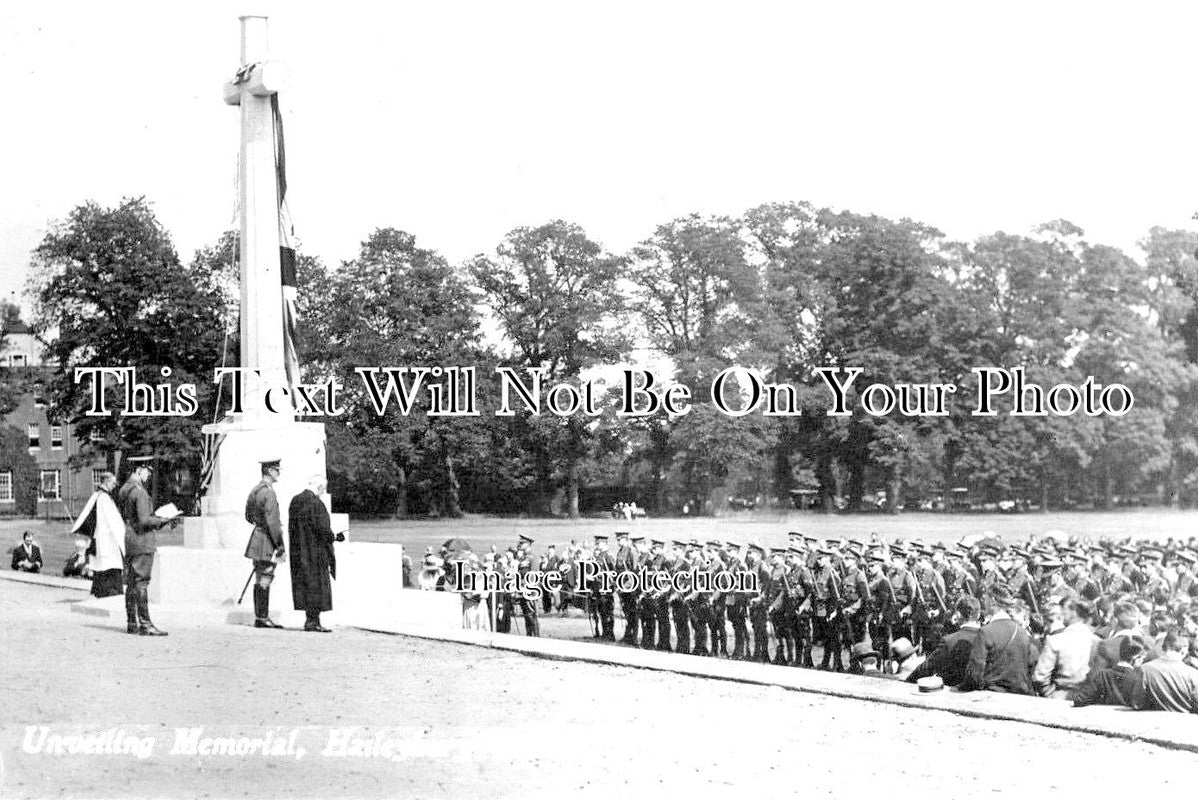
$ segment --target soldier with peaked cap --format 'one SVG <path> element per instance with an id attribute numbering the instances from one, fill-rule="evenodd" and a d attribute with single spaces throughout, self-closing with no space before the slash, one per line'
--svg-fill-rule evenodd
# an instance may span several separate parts
<path id="1" fill-rule="evenodd" d="M 764 663 L 768 662 L 768 604 L 766 600 L 771 571 L 765 560 L 765 549 L 756 542 L 749 546 L 746 556 L 746 568 L 755 575 L 758 590 L 756 594 L 750 594 L 748 600 L 748 616 L 753 635 L 753 648 L 747 659 Z"/>
<path id="2" fill-rule="evenodd" d="M 648 585 L 637 597 L 637 614 L 640 638 L 639 644 L 642 649 L 653 649 L 657 643 L 657 626 L 656 591 Z M 660 540 L 652 540 L 647 550 L 638 546 L 639 554 L 637 567 L 651 574 L 660 569 Z M 644 542 L 646 537 L 638 536 L 633 538 L 634 543 Z"/>
<path id="3" fill-rule="evenodd" d="M 125 551 L 127 632 L 150 636 L 166 636 L 166 632 L 155 627 L 149 615 L 148 590 L 157 544 L 156 531 L 174 521 L 156 516 L 145 483 L 151 476 L 153 456 L 138 456 L 127 459 L 133 464 L 131 473 L 117 494 L 117 504 L 125 525 Z"/>
<path id="4" fill-rule="evenodd" d="M 867 574 L 859 564 L 860 554 L 854 549 L 847 549 L 843 558 L 844 574 L 841 582 L 843 594 L 843 610 L 844 620 L 841 626 L 846 638 L 844 644 L 850 647 L 857 642 L 870 642 L 869 623 L 871 614 L 872 602 Z"/>
<path id="5" fill-rule="evenodd" d="M 727 618 L 733 630 L 733 649 L 730 657 L 735 660 L 744 659 L 748 652 L 748 628 L 747 623 L 749 594 L 738 591 L 726 598 L 725 606 Z M 725 542 L 724 559 L 726 569 L 735 575 L 743 574 L 748 568 L 740 556 L 741 546 L 734 542 Z"/>
<path id="6" fill-rule="evenodd" d="M 894 629 L 899 620 L 899 612 L 901 608 L 892 583 L 886 571 L 888 556 L 883 550 L 874 550 L 868 554 L 870 582 L 869 588 L 871 600 L 871 629 L 873 650 L 889 656 L 891 645 L 895 638 Z"/>
<path id="7" fill-rule="evenodd" d="M 823 549 L 818 552 L 819 571 L 815 580 L 815 615 L 816 637 L 822 642 L 824 650 L 820 668 L 826 670 L 830 668 L 838 672 L 844 672 L 842 638 L 843 623 L 840 618 L 844 611 L 841 581 L 839 572 L 833 565 L 832 560 L 835 554 L 832 550 Z"/>
<path id="8" fill-rule="evenodd" d="M 910 638 L 914 635 L 911 622 L 913 608 L 918 589 L 916 578 L 907 567 L 907 550 L 896 547 L 891 548 L 892 565 L 887 574 L 893 593 L 896 609 L 893 616 L 892 631 L 894 638 Z"/>
<path id="9" fill-rule="evenodd" d="M 785 562 L 785 549 L 776 549 L 770 555 L 768 563 L 768 578 L 762 583 L 762 601 L 775 636 L 776 647 L 772 664 L 786 666 L 794 660 L 794 644 L 792 618 L 793 610 L 788 588 L 788 566 Z"/>
<path id="10" fill-rule="evenodd" d="M 557 573 L 561 558 L 557 555 L 555 544 L 549 544 L 545 553 L 538 561 L 538 571 L 546 576 L 552 573 Z M 542 593 L 542 607 L 543 613 L 548 614 L 552 611 L 556 601 L 560 607 L 559 591 L 555 593 L 543 588 Z"/>
<path id="11" fill-rule="evenodd" d="M 657 643 L 657 650 L 665 652 L 671 652 L 671 626 L 670 591 L 668 587 L 663 591 L 654 593 L 653 607 L 656 613 Z M 672 561 L 665 551 L 665 542 L 661 540 L 653 540 L 653 549 L 656 555 L 653 562 L 655 570 L 668 572 Z"/>
<path id="12" fill-rule="evenodd" d="M 634 591 L 620 591 L 619 596 L 621 611 L 625 619 L 625 626 L 622 643 L 634 646 L 638 644 L 639 633 L 638 593 Z M 618 546 L 615 558 L 615 568 L 617 576 L 627 574 L 635 575 L 639 566 L 638 552 L 632 547 L 629 532 L 619 531 L 616 536 Z"/>
<path id="13" fill-rule="evenodd" d="M 1177 562 L 1175 566 L 1178 576 L 1175 593 L 1183 597 L 1193 597 L 1198 594 L 1198 581 L 1195 577 L 1195 565 L 1198 561 L 1198 557 L 1187 551 L 1178 551 L 1176 555 Z"/>
<path id="14" fill-rule="evenodd" d="M 943 578 L 933 565 L 930 559 L 931 549 L 922 548 L 918 551 L 919 555 L 911 574 L 915 577 L 915 588 L 912 617 L 913 640 L 922 652 L 930 652 L 937 647 L 943 634 L 944 621 L 949 611 Z"/>
<path id="15" fill-rule="evenodd" d="M 675 651 L 679 653 L 690 653 L 692 645 L 690 636 L 689 609 L 686 602 L 686 595 L 682 592 L 672 589 L 669 598 L 669 604 L 675 630 L 674 639 Z M 682 573 L 689 572 L 690 564 L 685 554 L 686 550 L 686 544 L 676 539 L 673 543 L 673 559 L 670 564 L 669 571 L 672 577 Z"/>
<path id="16" fill-rule="evenodd" d="M 247 498 L 244 518 L 254 526 L 244 555 L 253 562 L 255 579 L 254 594 L 255 620 L 254 627 L 278 629 L 282 627 L 269 618 L 269 593 L 278 561 L 285 553 L 278 500 L 273 485 L 279 480 L 281 463 L 278 458 L 268 458 L 260 461 L 261 481 L 252 489 Z"/>
<path id="17" fill-rule="evenodd" d="M 693 637 L 691 655 L 710 655 L 707 645 L 708 635 L 710 629 L 710 602 L 709 593 L 706 589 L 700 590 L 697 576 L 708 568 L 696 541 L 692 540 L 687 554 L 688 568 L 696 578 L 690 591 L 686 596 L 686 604 Z"/>
<path id="18" fill-rule="evenodd" d="M 806 563 L 805 552 L 800 541 L 799 546 L 793 546 L 788 549 L 788 573 L 786 586 L 790 599 L 789 622 L 795 652 L 792 664 L 799 667 L 813 667 L 812 651 L 813 637 L 814 575 Z"/>
<path id="19" fill-rule="evenodd" d="M 592 600 L 596 605 L 600 626 L 600 638 L 610 641 L 615 641 L 614 628 L 614 592 L 610 586 L 604 587 L 601 579 L 597 578 L 592 581 L 591 591 Z M 596 534 L 594 538 L 594 552 L 596 565 L 599 574 L 615 571 L 615 559 L 608 550 L 608 536 L 604 534 Z"/>
<path id="20" fill-rule="evenodd" d="M 707 615 L 708 637 L 712 644 L 712 655 L 728 656 L 727 602 L 729 597 L 715 586 L 715 576 L 727 571 L 723 553 L 724 545 L 718 541 L 713 540 L 707 542 L 707 568 L 712 576 L 712 589 L 708 594 L 708 610 Z"/>
<path id="21" fill-rule="evenodd" d="M 519 608 L 525 623 L 525 635 L 532 637 L 539 637 L 539 623 L 536 601 L 521 592 L 515 592 L 511 595 L 513 606 Z M 523 545 L 517 549 L 515 568 L 522 586 L 527 586 L 529 573 L 534 570 L 530 546 Z"/>

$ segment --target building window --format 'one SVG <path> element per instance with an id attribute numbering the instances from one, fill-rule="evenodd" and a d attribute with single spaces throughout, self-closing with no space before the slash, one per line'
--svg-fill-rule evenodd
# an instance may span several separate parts
<path id="1" fill-rule="evenodd" d="M 23 367 L 27 365 L 27 356 L 23 354 L 12 354 L 10 357 L 11 366 L 16 367 Z"/>
<path id="2" fill-rule="evenodd" d="M 92 489 L 96 489 L 100 488 L 101 480 L 101 476 L 106 471 L 102 469 L 92 468 L 91 473 Z"/>
<path id="3" fill-rule="evenodd" d="M 40 430 L 37 423 L 30 423 L 27 425 L 28 443 L 28 447 L 31 449 L 40 448 Z"/>
<path id="4" fill-rule="evenodd" d="M 52 500 L 56 500 L 60 499 L 60 485 L 59 481 L 60 477 L 58 470 L 42 470 L 40 474 L 41 495 L 42 499 Z"/>
<path id="5" fill-rule="evenodd" d="M 14 503 L 12 478 L 14 474 L 10 471 L 0 471 L 0 503 Z"/>
<path id="6" fill-rule="evenodd" d="M 34 404 L 36 408 L 45 408 L 47 404 L 45 397 L 45 385 L 39 382 L 34 385 Z"/>
<path id="7" fill-rule="evenodd" d="M 99 431 L 93 428 L 89 434 L 89 442 L 95 443 L 103 441 L 103 438 L 99 432 Z"/>
<path id="8" fill-rule="evenodd" d="M 63 442 L 63 427 L 60 425 L 50 425 L 50 444 L 52 449 L 61 449 Z"/>

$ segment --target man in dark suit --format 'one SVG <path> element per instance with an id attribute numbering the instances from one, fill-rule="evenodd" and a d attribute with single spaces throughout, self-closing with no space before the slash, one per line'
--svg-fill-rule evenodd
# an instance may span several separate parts
<path id="1" fill-rule="evenodd" d="M 42 570 L 43 561 L 40 547 L 34 542 L 32 533 L 27 531 L 23 535 L 22 543 L 17 545 L 12 552 L 11 568 L 16 571 L 38 573 Z"/>
<path id="2" fill-rule="evenodd" d="M 1119 661 L 1114 666 L 1091 671 L 1084 682 L 1074 691 L 1073 702 L 1075 707 L 1094 705 L 1107 705 L 1126 706 L 1130 704 L 1133 687 L 1133 675 L 1143 662 L 1148 650 L 1145 644 L 1139 639 L 1132 637 L 1123 637 L 1121 641 Z"/>
<path id="3" fill-rule="evenodd" d="M 255 579 L 254 594 L 255 618 L 254 627 L 278 629 L 282 627 L 269 618 L 269 591 L 276 567 L 276 560 L 281 558 L 285 551 L 278 502 L 273 484 L 279 479 L 281 464 L 277 458 L 260 461 L 262 478 L 246 498 L 245 519 L 254 525 L 244 556 L 253 562 Z"/>
<path id="4" fill-rule="evenodd" d="M 1033 694 L 1030 673 L 1035 661 L 1035 654 L 1028 631 L 1010 614 L 1017 602 L 1005 587 L 996 587 L 993 598 L 996 606 L 989 620 L 980 630 L 972 646 L 966 675 L 959 687 L 962 691 L 983 690 L 1029 695 Z"/>
<path id="5" fill-rule="evenodd" d="M 980 629 L 980 602 L 973 595 L 963 594 L 956 601 L 953 621 L 958 630 L 942 639 L 939 645 L 921 666 L 916 668 L 906 681 L 913 683 L 924 677 L 939 675 L 946 686 L 955 687 L 961 685 L 966 676 L 974 643 L 978 637 Z"/>
<path id="6" fill-rule="evenodd" d="M 314 475 L 307 488 L 295 496 L 290 502 L 288 520 L 293 601 L 295 609 L 306 611 L 305 631 L 330 632 L 320 623 L 320 613 L 332 609 L 330 577 L 336 576 L 334 538 L 329 513 L 320 497 L 325 488 L 324 477 Z"/>
<path id="7" fill-rule="evenodd" d="M 1198 671 L 1184 662 L 1190 643 L 1190 636 L 1184 630 L 1172 630 L 1165 635 L 1160 645 L 1161 656 L 1144 664 L 1135 670 L 1129 680 L 1131 687 L 1130 707 L 1139 710 L 1159 710 L 1186 713 L 1198 713 Z"/>
<path id="8" fill-rule="evenodd" d="M 132 472 L 118 493 L 117 504 L 125 524 L 125 555 L 127 632 L 148 636 L 165 636 L 166 632 L 155 627 L 149 615 L 148 590 L 157 544 L 156 531 L 173 521 L 155 515 L 150 497 L 145 485 L 152 473 L 151 463 L 154 456 L 136 456 L 128 459 L 133 465 Z"/>

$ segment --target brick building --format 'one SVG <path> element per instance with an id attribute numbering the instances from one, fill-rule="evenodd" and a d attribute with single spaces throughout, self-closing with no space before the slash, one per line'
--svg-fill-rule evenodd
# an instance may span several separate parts
<path id="1" fill-rule="evenodd" d="M 40 378 L 48 374 L 52 367 L 44 362 L 42 345 L 28 326 L 17 321 L 4 331 L 0 357 L 0 380 L 24 380 L 27 389 L 20 397 L 15 408 L 0 421 L 0 426 L 14 429 L 24 437 L 27 452 L 34 462 L 37 475 L 36 505 L 21 508 L 18 472 L 29 465 L 16 454 L 0 450 L 0 515 L 27 514 L 32 510 L 40 517 L 66 518 L 76 515 L 94 490 L 99 473 L 106 466 L 103 457 L 97 456 L 72 466 L 70 460 L 80 452 L 69 422 L 52 423 L 47 414 L 47 407 L 42 396 Z"/>

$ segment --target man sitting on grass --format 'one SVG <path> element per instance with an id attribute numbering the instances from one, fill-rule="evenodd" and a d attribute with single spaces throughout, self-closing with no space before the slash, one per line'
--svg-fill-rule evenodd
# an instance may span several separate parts
<path id="1" fill-rule="evenodd" d="M 23 535 L 23 541 L 14 548 L 12 552 L 11 566 L 13 570 L 32 573 L 38 573 L 42 570 L 43 561 L 40 547 L 34 542 L 32 532 L 26 531 Z"/>

